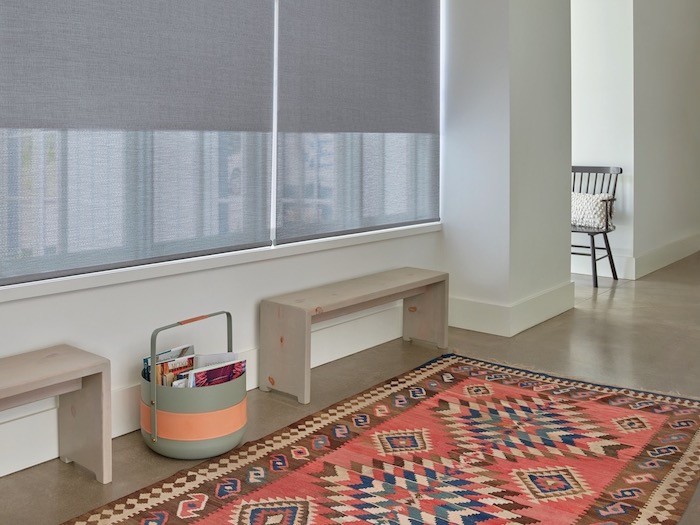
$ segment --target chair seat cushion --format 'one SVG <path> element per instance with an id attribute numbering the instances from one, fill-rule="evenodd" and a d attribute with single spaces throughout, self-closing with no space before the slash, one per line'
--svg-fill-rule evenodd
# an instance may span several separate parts
<path id="1" fill-rule="evenodd" d="M 606 193 L 595 194 L 579 193 L 572 193 L 571 199 L 571 225 L 597 229 L 606 229 L 606 216 L 607 218 L 607 227 L 612 228 L 612 223 L 611 218 L 613 195 Z"/>

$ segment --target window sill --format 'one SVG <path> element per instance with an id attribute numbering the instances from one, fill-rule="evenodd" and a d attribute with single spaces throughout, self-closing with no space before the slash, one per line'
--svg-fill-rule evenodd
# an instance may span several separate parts
<path id="1" fill-rule="evenodd" d="M 0 287 L 0 303 L 115 285 L 238 265 L 370 243 L 441 231 L 443 223 L 430 223 L 336 237 L 312 240 L 278 246 L 258 248 L 249 250 L 204 256 L 196 258 L 165 262 L 80 275 Z"/>

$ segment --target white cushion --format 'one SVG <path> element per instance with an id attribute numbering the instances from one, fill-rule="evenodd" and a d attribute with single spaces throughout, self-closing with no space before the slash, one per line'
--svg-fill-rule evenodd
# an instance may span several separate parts
<path id="1" fill-rule="evenodd" d="M 614 198 L 611 194 L 605 193 L 598 194 L 576 193 L 572 193 L 571 199 L 571 225 L 603 229 L 606 227 L 606 216 L 609 203 L 604 201 Z M 608 219 L 608 226 L 612 226 L 611 216 Z"/>

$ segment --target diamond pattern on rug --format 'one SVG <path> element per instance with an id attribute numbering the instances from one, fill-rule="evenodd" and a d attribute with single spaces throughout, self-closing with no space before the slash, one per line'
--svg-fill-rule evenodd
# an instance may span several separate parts
<path id="1" fill-rule="evenodd" d="M 624 433 L 628 433 L 637 432 L 643 430 L 647 430 L 651 428 L 644 418 L 640 416 L 633 416 L 629 417 L 626 417 L 614 419 L 611 421 L 616 424 L 620 431 Z"/>
<path id="2" fill-rule="evenodd" d="M 564 499 L 580 497 L 592 493 L 583 479 L 572 467 L 556 467 L 554 468 L 538 468 L 523 470 L 515 470 L 511 473 L 530 497 L 535 504 L 543 501 L 558 501 Z"/>
<path id="3" fill-rule="evenodd" d="M 374 433 L 373 437 L 375 441 L 377 450 L 381 455 L 394 454 L 410 453 L 430 450 L 430 441 L 428 429 L 417 429 L 415 430 L 407 430 L 391 431 Z"/>
<path id="4" fill-rule="evenodd" d="M 231 524 L 240 525 L 305 525 L 313 523 L 313 506 L 310 500 L 304 499 L 283 499 L 266 499 L 255 501 L 242 501 L 234 510 L 231 515 Z"/>
<path id="5" fill-rule="evenodd" d="M 528 508 L 503 497 L 515 495 L 497 487 L 490 479 L 468 481 L 458 476 L 458 464 L 435 456 L 434 460 L 424 459 L 413 462 L 394 458 L 394 463 L 374 461 L 372 465 L 352 462 L 348 468 L 333 464 L 326 464 L 324 470 L 316 475 L 321 481 L 317 484 L 324 489 L 323 497 L 319 499 L 321 504 L 333 511 L 323 516 L 334 522 L 403 523 L 433 523 L 440 524 L 492 522 L 496 520 L 500 523 L 529 524 L 537 521 L 513 511 Z"/>
<path id="6" fill-rule="evenodd" d="M 509 396 L 504 399 L 444 399 L 439 402 L 436 412 L 446 419 L 458 446 L 485 457 L 515 461 L 520 458 L 586 456 L 595 457 L 604 456 L 617 457 L 619 451 L 629 448 L 590 419 L 576 403 L 540 394 L 536 396 L 524 396 L 517 398 Z"/>
<path id="7" fill-rule="evenodd" d="M 469 385 L 465 386 L 464 391 L 466 395 L 471 397 L 490 396 L 494 393 L 490 386 L 486 384 L 478 384 L 474 385 Z"/>

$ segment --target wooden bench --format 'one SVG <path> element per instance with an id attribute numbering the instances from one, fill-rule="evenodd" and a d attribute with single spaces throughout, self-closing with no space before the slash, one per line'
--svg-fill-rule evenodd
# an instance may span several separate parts
<path id="1" fill-rule="evenodd" d="M 403 299 L 403 340 L 418 340 L 433 344 L 440 348 L 447 348 L 448 273 L 414 268 L 401 268 L 308 289 L 263 300 L 260 307 L 259 388 L 264 391 L 273 389 L 296 396 L 301 404 L 310 403 L 310 352 L 311 324 L 397 300 Z"/>
<path id="2" fill-rule="evenodd" d="M 64 462 L 74 461 L 93 472 L 99 482 L 110 483 L 112 478 L 111 405 L 111 389 L 110 360 L 67 345 L 60 345 L 35 351 L 0 358 L 0 411 L 53 396 L 59 396 L 58 412 L 59 456 Z"/>

